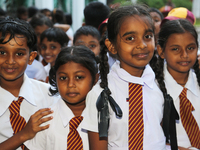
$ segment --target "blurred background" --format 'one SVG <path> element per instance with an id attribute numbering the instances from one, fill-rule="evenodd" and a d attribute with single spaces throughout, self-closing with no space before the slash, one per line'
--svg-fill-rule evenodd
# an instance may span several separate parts
<path id="1" fill-rule="evenodd" d="M 125 5 L 137 3 L 143 3 L 149 6 L 149 7 L 153 7 L 158 9 L 162 12 L 164 13 L 170 11 L 172 8 L 177 7 L 184 7 L 191 11 L 192 11 L 196 18 L 196 21 L 195 26 L 200 26 L 200 0 L 0 0 L 0 8 L 4 11 L 9 15 L 15 17 L 17 9 L 21 6 L 23 6 L 27 8 L 35 6 L 38 9 L 42 9 L 46 8 L 52 11 L 56 8 L 56 9 L 60 9 L 64 11 L 66 13 L 71 14 L 72 18 L 73 21 L 71 27 L 72 25 L 73 30 L 75 31 L 80 27 L 82 26 L 82 22 L 84 22 L 84 19 L 83 10 L 88 3 L 94 1 L 99 1 L 103 3 L 108 5 L 111 9 L 114 9 L 122 5 Z M 199 28 L 196 29 L 199 30 Z"/>

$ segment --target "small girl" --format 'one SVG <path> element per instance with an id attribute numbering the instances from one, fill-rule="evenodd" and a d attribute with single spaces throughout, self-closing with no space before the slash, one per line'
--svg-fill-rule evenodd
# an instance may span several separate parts
<path id="1" fill-rule="evenodd" d="M 129 150 L 127 149 L 134 150 L 165 150 L 165 139 L 162 128 L 160 124 L 162 120 L 163 112 L 163 105 L 164 101 L 162 93 L 156 84 L 154 72 L 148 64 L 154 53 L 155 44 L 154 31 L 154 26 L 153 21 L 146 9 L 141 6 L 125 6 L 117 9 L 112 12 L 108 20 L 107 29 L 107 38 L 105 41 L 106 48 L 101 49 L 100 56 L 100 75 L 101 79 L 88 94 L 86 100 L 86 115 L 84 119 L 83 126 L 84 129 L 88 130 L 89 142 L 91 150 Z M 109 73 L 109 66 L 107 60 L 107 49 L 113 54 L 118 56 L 118 60 L 113 65 Z"/>
<path id="2" fill-rule="evenodd" d="M 200 95 L 200 74 L 198 62 L 197 58 L 198 44 L 198 36 L 196 31 L 193 25 L 187 20 L 173 20 L 165 23 L 161 28 L 159 35 L 158 45 L 157 48 L 159 56 L 158 63 L 158 67 L 156 75 L 157 80 L 162 91 L 164 96 L 165 95 L 169 94 L 172 98 L 172 104 L 174 104 L 179 120 L 174 121 L 174 128 L 172 131 L 172 122 L 169 122 L 170 125 L 162 124 L 169 127 L 168 132 L 175 132 L 175 136 L 170 135 L 170 141 L 173 142 L 174 139 L 176 143 L 176 136 L 177 138 L 177 144 L 175 143 L 176 149 L 178 144 L 179 150 L 183 149 L 200 149 L 200 116 L 199 118 L 200 110 L 200 103 L 199 99 Z M 188 105 L 189 107 L 185 109 L 184 105 Z M 172 141 L 171 137 L 175 137 Z M 169 136 L 167 136 L 167 141 L 169 138 Z"/>
<path id="3" fill-rule="evenodd" d="M 72 122 L 76 122 L 77 124 L 85 117 L 84 113 L 85 103 L 85 99 L 87 94 L 91 89 L 98 79 L 98 69 L 94 54 L 91 50 L 84 46 L 73 46 L 65 48 L 59 53 L 54 66 L 50 72 L 50 83 L 54 88 L 50 89 L 50 93 L 53 95 L 60 94 L 61 98 L 56 105 L 52 108 L 54 112 L 53 118 L 52 122 L 49 122 L 50 126 L 46 132 L 41 132 L 37 134 L 35 138 L 27 144 L 27 147 L 32 150 L 44 149 L 53 150 L 80 150 L 84 149 L 87 150 L 89 149 L 88 142 L 88 136 L 87 131 L 82 129 L 81 124 L 77 125 L 78 126 L 77 131 L 75 128 L 71 134 L 71 126 Z M 79 141 L 79 144 L 75 143 L 71 145 L 70 142 L 70 136 L 79 136 L 74 140 Z"/>
<path id="4" fill-rule="evenodd" d="M 65 32 L 62 29 L 58 28 L 50 28 L 46 30 L 41 34 L 40 41 L 41 41 L 40 46 L 40 51 L 41 55 L 45 61 L 46 62 L 49 64 L 45 66 L 44 67 L 47 74 L 47 77 L 49 76 L 49 72 L 50 68 L 54 66 L 55 62 L 57 56 L 61 50 L 62 47 L 67 46 L 69 39 Z M 48 77 L 47 79 L 46 82 L 48 82 Z"/>

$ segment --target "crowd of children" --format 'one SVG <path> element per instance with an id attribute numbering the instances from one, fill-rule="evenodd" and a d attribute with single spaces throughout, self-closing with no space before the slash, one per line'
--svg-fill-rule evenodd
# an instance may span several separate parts
<path id="1" fill-rule="evenodd" d="M 172 9 L 166 17 L 157 9 L 141 5 L 120 6 L 111 12 L 109 7 L 100 2 L 90 2 L 84 9 L 85 24 L 73 33 L 71 26 L 72 22 L 70 14 L 65 14 L 62 10 L 56 9 L 52 11 L 45 9 L 40 10 L 34 7 L 26 8 L 21 6 L 17 11 L 17 18 L 6 16 L 0 17 L 0 108 L 0 150 L 44 150 L 48 149 L 86 150 L 200 150 L 200 100 L 200 74 L 198 58 L 198 35 L 194 27 L 195 17 L 190 11 L 182 7 Z"/>

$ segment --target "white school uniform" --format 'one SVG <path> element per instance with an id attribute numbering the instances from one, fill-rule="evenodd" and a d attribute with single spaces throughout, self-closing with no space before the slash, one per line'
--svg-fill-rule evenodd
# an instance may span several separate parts
<path id="1" fill-rule="evenodd" d="M 67 138 L 69 131 L 69 122 L 74 116 L 73 112 L 71 110 L 61 98 L 56 105 L 51 109 L 54 110 L 53 117 L 53 119 L 47 123 L 51 125 L 50 126 L 48 129 L 38 133 L 36 135 L 33 139 L 26 142 L 25 145 L 31 150 L 66 150 L 67 148 Z M 82 139 L 83 145 L 83 149 L 85 150 L 89 150 L 88 137 L 87 131 L 82 129 L 82 122 L 81 122 L 78 127 L 77 130 Z M 84 114 L 81 115 L 84 117 Z"/>
<path id="2" fill-rule="evenodd" d="M 188 80 L 185 86 L 188 90 L 187 91 L 187 98 L 189 99 L 195 110 L 192 113 L 199 127 L 200 127 L 200 89 L 197 80 L 196 75 L 191 69 L 189 72 Z M 166 67 L 167 66 L 165 63 L 164 68 L 164 76 L 167 93 L 170 94 L 173 99 L 175 107 L 180 117 L 180 101 L 179 96 L 181 93 L 183 89 L 183 87 L 176 82 L 168 71 Z M 192 148 L 187 134 L 182 124 L 181 119 L 179 119 L 176 123 L 177 138 L 178 146 L 184 147 L 186 148 L 191 147 L 191 149 L 197 150 L 196 148 Z"/>
<path id="3" fill-rule="evenodd" d="M 111 95 L 122 110 L 123 114 L 122 118 L 117 118 L 115 114 L 109 104 L 109 112 L 110 118 L 108 134 L 108 150 L 128 150 L 128 132 L 129 104 L 126 100 L 129 96 L 129 82 L 143 85 L 143 109 L 144 131 L 144 135 L 143 146 L 144 150 L 165 150 L 165 137 L 160 124 L 162 120 L 163 114 L 163 107 L 164 101 L 162 93 L 158 87 L 155 82 L 155 77 L 154 73 L 148 64 L 145 68 L 142 77 L 135 77 L 131 75 L 119 66 L 119 61 L 116 61 L 113 65 L 108 76 L 108 86 L 111 91 Z M 88 94 L 86 98 L 86 102 L 85 117 L 83 123 L 83 128 L 90 131 L 94 132 L 98 132 L 98 125 L 97 116 L 96 101 L 102 90 L 98 84 L 98 82 Z"/>
<path id="4" fill-rule="evenodd" d="M 40 81 L 28 78 L 28 77 L 25 73 L 24 76 L 24 81 L 20 89 L 19 96 L 25 97 L 21 104 L 20 109 L 20 115 L 24 117 L 27 123 L 29 119 L 31 115 L 32 115 L 38 110 L 42 108 L 47 108 L 54 104 L 58 101 L 58 97 L 50 97 L 48 94 L 49 89 L 49 85 Z M 13 100 L 17 100 L 19 98 L 17 97 L 16 97 L 6 90 L 0 87 L 0 136 L 0 143 L 6 140 L 12 136 L 13 136 L 13 130 L 10 123 L 10 112 L 8 108 L 12 102 Z M 21 150 L 21 148 L 16 149 Z"/>
<path id="5" fill-rule="evenodd" d="M 27 65 L 27 67 L 25 71 L 25 73 L 26 73 L 28 77 L 33 79 L 45 81 L 47 76 L 46 72 L 45 71 L 44 67 L 41 62 L 40 62 L 36 60 L 35 59 L 31 65 Z"/>

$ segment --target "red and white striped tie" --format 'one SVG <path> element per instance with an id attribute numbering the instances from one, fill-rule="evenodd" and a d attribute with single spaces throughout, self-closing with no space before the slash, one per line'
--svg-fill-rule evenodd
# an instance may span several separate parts
<path id="1" fill-rule="evenodd" d="M 129 83 L 129 150 L 143 150 L 143 136 L 144 132 L 143 115 L 143 100 L 142 85 L 137 84 Z"/>
<path id="2" fill-rule="evenodd" d="M 18 133 L 20 131 L 26 126 L 26 122 L 24 118 L 20 115 L 20 108 L 21 102 L 22 102 L 24 98 L 23 97 L 19 97 L 17 101 L 13 101 L 10 105 L 9 107 L 10 113 L 10 121 L 12 128 L 14 132 L 14 134 Z M 23 145 L 21 145 L 22 150 L 24 150 L 25 146 Z"/>
<path id="3" fill-rule="evenodd" d="M 76 130 L 79 125 L 83 119 L 83 117 L 81 116 L 77 116 L 79 117 L 74 117 L 70 120 L 69 125 L 70 131 L 67 138 L 67 150 L 83 150 L 83 145 L 82 140 L 77 130 Z"/>
<path id="4" fill-rule="evenodd" d="M 196 121 L 192 113 L 193 110 L 194 112 L 194 108 L 190 102 L 187 98 L 187 90 L 185 87 L 179 96 L 180 100 L 180 115 L 183 126 L 184 127 L 186 132 L 188 136 L 192 146 L 197 148 L 200 149 L 200 130 Z"/>

